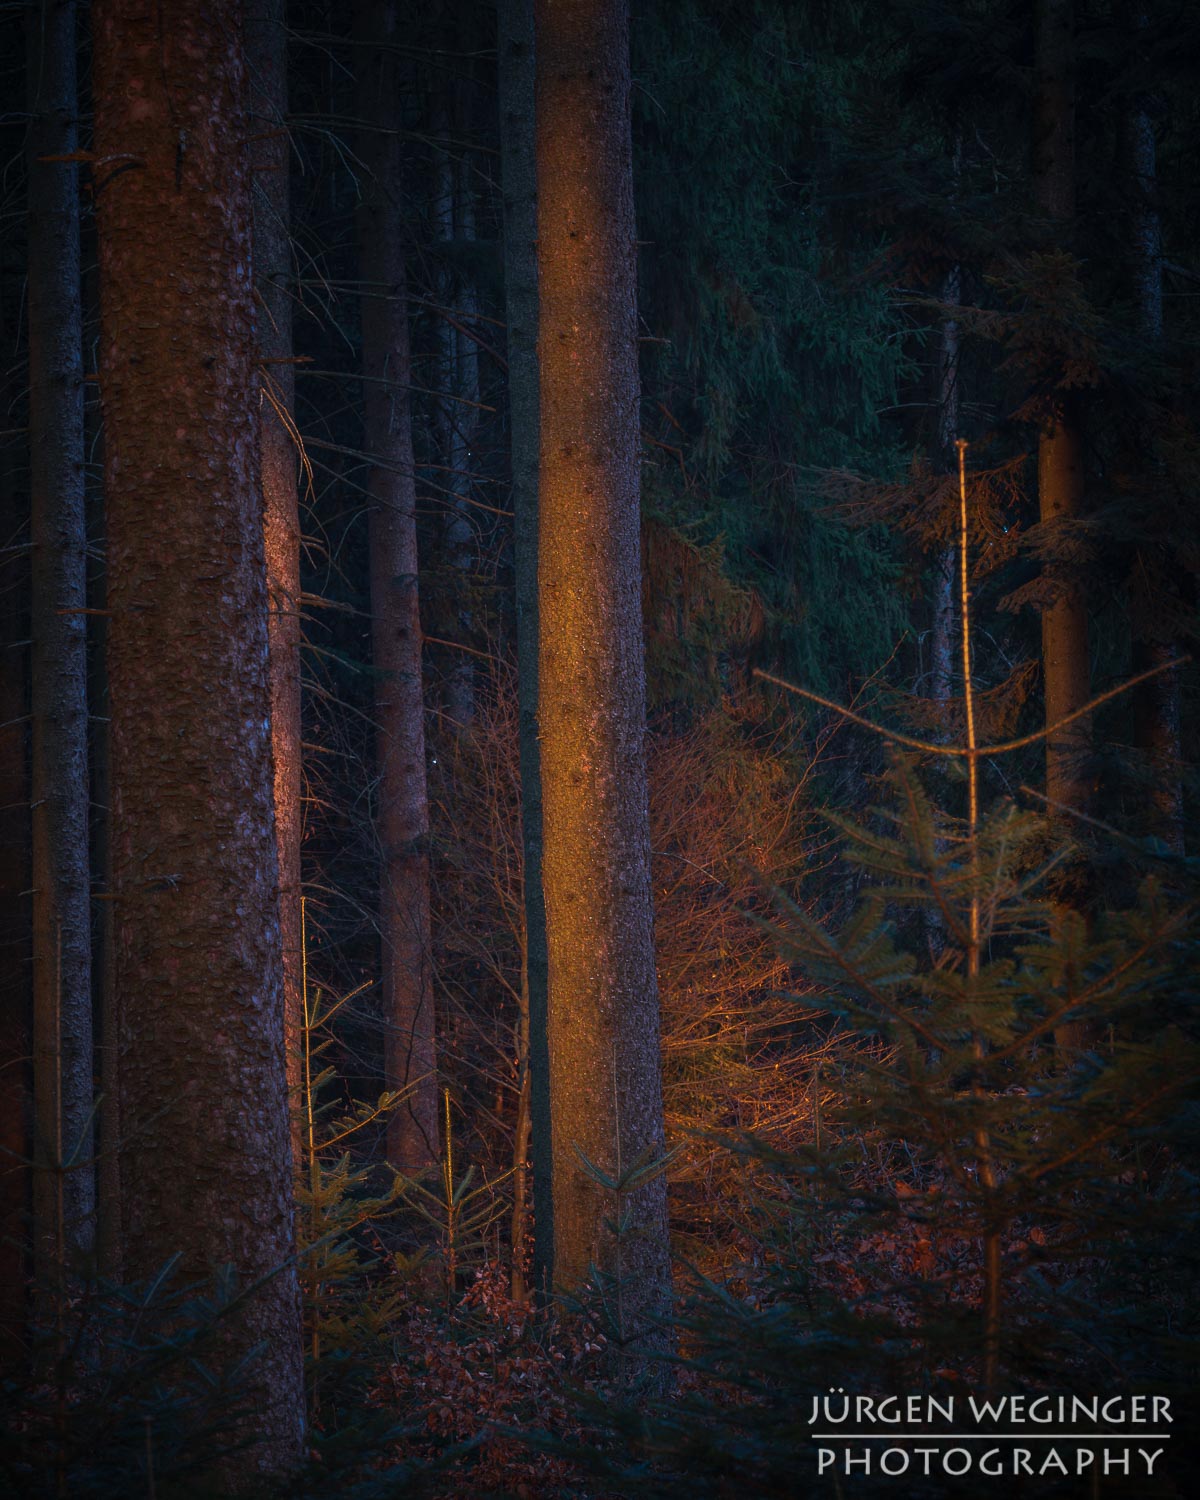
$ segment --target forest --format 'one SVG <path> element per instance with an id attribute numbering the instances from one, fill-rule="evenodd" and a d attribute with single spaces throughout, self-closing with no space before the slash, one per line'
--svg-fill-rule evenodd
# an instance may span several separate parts
<path id="1" fill-rule="evenodd" d="M 0 1496 L 23 1500 L 300 1500 L 1013 1496 L 1184 1500 L 1200 1473 L 1200 833 L 1200 191 L 1200 7 L 1173 0 L 0 0 Z"/>

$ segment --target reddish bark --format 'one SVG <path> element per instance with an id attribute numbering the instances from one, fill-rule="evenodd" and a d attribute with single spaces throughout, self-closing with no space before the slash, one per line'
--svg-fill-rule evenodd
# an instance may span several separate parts
<path id="1" fill-rule="evenodd" d="M 535 6 L 540 395 L 539 535 L 539 716 L 543 805 L 543 872 L 549 960 L 548 1029 L 555 1285 L 576 1290 L 594 1265 L 622 1281 L 621 1303 L 625 1337 L 637 1338 L 670 1301 L 665 1182 L 660 1176 L 629 1193 L 619 1211 L 629 1215 L 629 1232 L 617 1238 L 610 1228 L 618 1209 L 612 1193 L 581 1165 L 580 1155 L 615 1178 L 643 1152 L 661 1153 L 663 1133 L 659 1016 L 653 945 L 645 752 L 645 696 L 641 613 L 636 258 L 631 166 L 628 10 L 625 0 L 538 0 Z"/>
<path id="2" fill-rule="evenodd" d="M 301 1160 L 300 1099 L 304 1037 L 301 845 L 302 827 L 300 531 L 294 408 L 289 181 L 289 144 L 287 132 L 287 43 L 283 0 L 250 0 L 246 30 L 253 160 L 253 249 L 261 383 L 260 474 L 269 605 L 268 627 L 276 841 L 279 872 L 286 1050 L 294 1161 Z"/>
<path id="3" fill-rule="evenodd" d="M 102 319 L 101 375 L 108 510 L 114 979 L 120 1088 L 122 1214 L 126 1277 L 149 1277 L 178 1254 L 180 1276 L 200 1278 L 229 1265 L 242 1285 L 261 1283 L 223 1327 L 230 1362 L 263 1345 L 246 1374 L 254 1397 L 245 1435 L 256 1441 L 238 1464 L 278 1472 L 299 1456 L 304 1425 L 300 1335 L 294 1270 L 277 881 L 270 750 L 266 579 L 259 491 L 249 160 L 244 148 L 246 87 L 240 5 L 234 0 L 180 0 L 168 18 L 134 0 L 99 0 L 94 9 L 97 187 Z"/>

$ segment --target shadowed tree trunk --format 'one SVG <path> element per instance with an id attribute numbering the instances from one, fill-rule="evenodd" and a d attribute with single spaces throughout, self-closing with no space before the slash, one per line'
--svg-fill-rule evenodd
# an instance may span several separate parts
<path id="1" fill-rule="evenodd" d="M 1162 276 L 1162 229 L 1157 197 L 1156 139 L 1152 99 L 1143 92 L 1130 98 L 1122 125 L 1126 191 L 1129 203 L 1129 250 L 1130 276 L 1141 336 L 1152 350 L 1161 345 L 1163 334 Z M 1164 672 L 1134 690 L 1135 731 L 1139 747 L 1146 753 L 1153 777 L 1149 800 L 1149 829 L 1177 853 L 1184 852 L 1184 824 L 1181 767 L 1180 683 L 1178 670 Z M 1165 665 L 1178 655 L 1174 641 L 1146 628 L 1154 614 L 1161 611 L 1162 600 L 1145 599 L 1134 641 L 1134 673 Z M 1147 21 L 1143 6 L 1135 4 L 1128 7 L 1131 46 L 1136 49 Z M 1159 568 L 1151 568 L 1150 577 L 1161 576 Z"/>
<path id="2" fill-rule="evenodd" d="M 934 566 L 933 626 L 931 650 L 931 697 L 945 708 L 952 696 L 955 625 L 955 581 L 957 548 L 947 545 L 936 555 Z M 954 317 L 943 317 L 940 327 L 938 368 L 939 456 L 945 473 L 957 475 L 958 463 L 955 442 L 959 433 L 960 392 L 959 387 L 959 325 Z M 961 297 L 961 268 L 955 265 L 946 276 L 942 290 L 942 301 L 953 306 Z"/>
<path id="3" fill-rule="evenodd" d="M 639 519 L 640 453 L 635 234 L 631 172 L 628 10 L 625 0 L 536 0 L 536 138 L 540 372 L 540 454 L 538 496 L 539 719 L 543 802 L 543 867 L 549 966 L 548 1014 L 553 1214 L 553 1280 L 557 1289 L 578 1289 L 593 1266 L 621 1280 L 622 1337 L 633 1338 L 668 1307 L 670 1286 L 665 1181 L 660 1174 L 630 1193 L 620 1208 L 630 1227 L 618 1240 L 607 1225 L 618 1215 L 614 1195 L 581 1165 L 580 1155 L 612 1178 L 663 1148 L 659 1018 L 653 947 L 645 752 L 645 692 L 640 600 Z"/>
<path id="4" fill-rule="evenodd" d="M 82 325 L 78 167 L 74 162 L 46 160 L 77 151 L 75 5 L 69 0 L 43 0 L 28 16 L 30 121 L 29 144 L 29 276 L 32 708 L 31 808 L 32 820 L 35 1146 L 33 1187 L 37 1267 L 43 1280 L 65 1259 L 90 1251 L 95 1233 L 95 1179 L 92 1143 L 93 1090 L 86 627 L 86 527 L 84 506 Z"/>
<path id="5" fill-rule="evenodd" d="M 236 1458 L 237 1472 L 284 1470 L 302 1451 L 304 1403 L 293 1240 L 277 876 L 270 748 L 266 575 L 259 485 L 246 88 L 241 8 L 236 0 L 179 0 L 168 24 L 138 0 L 98 0 L 93 9 L 96 107 L 97 201 L 102 319 L 101 368 L 108 530 L 114 964 L 122 1137 L 121 1184 L 125 1276 L 147 1278 L 178 1254 L 180 1278 L 202 1278 L 229 1265 L 241 1285 L 262 1282 L 223 1326 L 227 1362 L 253 1357 L 245 1376 L 251 1399 L 243 1431 L 254 1445 Z"/>
<path id="6" fill-rule="evenodd" d="M 252 136 L 254 140 L 253 239 L 261 380 L 265 398 L 261 404 L 260 473 L 268 586 L 271 712 L 276 838 L 279 871 L 285 1029 L 294 1161 L 301 1161 L 300 1122 L 301 1053 L 303 1045 L 301 863 L 302 818 L 300 533 L 294 407 L 289 190 L 289 143 L 287 131 L 287 43 L 284 0 L 250 0 L 246 31 Z"/>
<path id="7" fill-rule="evenodd" d="M 28 537 L 28 515 L 17 495 L 15 437 L 0 440 L 0 558 L 0 1373 L 14 1373 L 22 1365 L 27 1342 L 28 1243 L 30 1216 L 30 1037 L 29 789 L 27 755 L 27 659 L 21 644 L 28 638 L 27 557 L 22 544 Z M 17 279 L 6 276 L 0 265 L 0 411 L 13 411 L 23 372 L 18 361 L 15 312 L 19 302 Z"/>
<path id="8" fill-rule="evenodd" d="M 552 1212 L 548 1068 L 546 932 L 542 876 L 542 798 L 537 714 L 538 694 L 537 521 L 539 427 L 537 217 L 534 125 L 535 77 L 533 0 L 501 0 L 498 10 L 498 78 L 502 173 L 512 498 L 514 525 L 524 909 L 525 921 L 521 1076 L 514 1153 L 516 1172 L 513 1227 L 514 1297 L 522 1298 L 526 1289 L 520 1272 L 529 1203 L 525 1164 L 531 1147 L 538 1159 L 533 1173 L 544 1189 L 534 1204 L 533 1288 L 541 1294 L 550 1286 L 552 1271 Z M 535 1091 L 530 1084 L 534 1072 L 543 1082 Z"/>
<path id="9" fill-rule="evenodd" d="M 1072 236 L 1075 210 L 1074 0 L 1038 0 L 1035 16 L 1035 87 L 1032 165 L 1035 201 L 1065 248 Z M 1085 705 L 1090 689 L 1087 604 L 1081 584 L 1068 563 L 1057 566 L 1059 595 L 1041 616 L 1045 722 L 1051 726 Z M 1039 435 L 1037 466 L 1040 522 L 1045 526 L 1068 526 L 1083 514 L 1085 470 L 1076 398 L 1071 392 L 1059 392 Z M 1046 794 L 1054 804 L 1085 811 L 1088 801 L 1086 762 L 1090 745 L 1090 718 L 1085 718 L 1048 737 L 1046 744 Z"/>
<path id="10" fill-rule="evenodd" d="M 386 1087 L 410 1092 L 388 1121 L 388 1160 L 395 1168 L 412 1171 L 438 1158 L 438 1108 L 431 960 L 428 825 L 415 491 L 409 392 L 410 364 L 400 186 L 400 94 L 394 49 L 400 32 L 395 0 L 359 0 L 354 18 L 359 64 L 359 117 L 368 124 L 358 150 L 364 169 L 358 227 L 362 295 L 364 446 L 371 460 L 368 488 L 373 661 L 376 672 L 377 831 L 381 849 L 380 915 Z"/>
<path id="11" fill-rule="evenodd" d="M 464 259 L 464 248 L 476 239 L 471 155 L 465 144 L 470 129 L 470 83 L 454 78 L 442 89 L 443 101 L 436 114 L 435 132 L 442 140 L 435 153 L 436 178 L 434 208 L 438 237 L 449 250 L 450 260 L 443 270 L 440 295 L 450 314 L 439 327 L 440 361 L 439 384 L 446 395 L 439 405 L 438 426 L 443 467 L 441 480 L 448 509 L 444 537 L 454 599 L 452 635 L 467 645 L 472 627 L 471 591 L 477 551 L 469 503 L 479 396 L 479 350 L 473 334 L 478 302 L 474 273 Z M 459 731 L 470 726 L 474 717 L 474 663 L 469 652 L 452 650 L 447 667 L 445 699 L 448 718 Z M 446 51 L 451 53 L 459 34 L 452 5 L 445 16 Z"/>

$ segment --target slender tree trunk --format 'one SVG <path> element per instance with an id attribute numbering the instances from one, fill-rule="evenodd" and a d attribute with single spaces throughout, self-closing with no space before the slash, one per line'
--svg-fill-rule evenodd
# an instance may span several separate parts
<path id="1" fill-rule="evenodd" d="M 952 544 L 941 549 L 935 558 L 932 643 L 931 648 L 931 697 L 944 709 L 952 698 L 955 619 L 955 576 L 957 549 Z M 959 382 L 959 324 L 953 317 L 943 317 L 940 327 L 938 364 L 939 448 L 942 465 L 947 474 L 957 474 L 958 459 L 954 444 L 959 434 L 960 395 Z M 955 266 L 947 273 L 942 290 L 942 300 L 949 305 L 957 304 L 961 296 L 961 267 Z"/>
<path id="2" fill-rule="evenodd" d="M 261 381 L 260 475 L 269 602 L 269 650 L 276 842 L 279 871 L 285 1029 L 293 1159 L 302 1162 L 300 1098 L 303 1033 L 301 883 L 302 802 L 300 533 L 294 405 L 287 95 L 287 43 L 284 0 L 249 0 L 246 33 L 253 147 L 253 244 Z"/>
<path id="3" fill-rule="evenodd" d="M 125 1274 L 148 1278 L 178 1254 L 181 1278 L 203 1278 L 225 1265 L 254 1290 L 224 1328 L 226 1360 L 246 1360 L 250 1402 L 238 1472 L 286 1470 L 302 1451 L 304 1408 L 288 1132 L 278 894 L 270 748 L 266 577 L 258 470 L 258 429 L 242 10 L 237 0 L 176 0 L 168 21 L 138 0 L 98 0 L 93 9 L 97 155 L 103 163 L 97 193 L 102 315 L 101 379 L 108 509 L 114 966 L 118 1028 Z"/>
<path id="4" fill-rule="evenodd" d="M 431 960 L 428 825 L 415 487 L 409 395 L 410 365 L 400 185 L 400 95 L 394 51 L 400 28 L 395 0 L 359 0 L 354 25 L 360 60 L 359 117 L 367 123 L 359 150 L 364 169 L 358 227 L 362 287 L 364 444 L 372 463 L 369 479 L 369 536 L 373 658 L 376 672 L 377 829 L 381 848 L 380 908 L 386 1086 L 410 1092 L 388 1122 L 388 1160 L 399 1170 L 417 1169 L 438 1158 L 438 1102 Z"/>
<path id="5" fill-rule="evenodd" d="M 1126 189 L 1129 202 L 1129 251 L 1130 273 L 1141 336 L 1152 350 L 1161 344 L 1163 332 L 1161 221 L 1157 198 L 1156 144 L 1152 100 L 1143 93 L 1130 99 L 1123 125 Z M 1166 671 L 1135 689 L 1134 712 L 1137 744 L 1146 754 L 1153 776 L 1149 800 L 1149 829 L 1177 853 L 1184 852 L 1184 825 L 1181 768 L 1181 728 L 1179 672 Z M 1143 628 L 1134 635 L 1134 672 L 1165 666 L 1178 655 L 1175 643 Z M 1130 44 L 1136 49 L 1147 21 L 1143 6 L 1129 5 Z M 1154 605 L 1149 599 L 1143 607 L 1145 617 L 1152 613 Z"/>
<path id="6" fill-rule="evenodd" d="M 1035 201 L 1062 243 L 1068 244 L 1073 234 L 1075 206 L 1074 0 L 1037 0 L 1035 15 L 1035 86 L 1032 164 Z M 1090 684 L 1087 603 L 1073 568 L 1058 564 L 1058 597 L 1042 613 L 1042 657 L 1045 725 L 1049 728 L 1080 708 L 1089 700 Z M 1072 391 L 1059 392 L 1039 434 L 1037 464 L 1040 524 L 1049 528 L 1068 526 L 1083 514 L 1085 476 L 1077 397 Z M 1088 716 L 1046 737 L 1046 794 L 1052 805 L 1052 818 L 1065 838 L 1076 832 L 1061 809 L 1085 811 L 1090 801 L 1087 774 L 1092 730 Z M 1074 1021 L 1055 1028 L 1058 1049 L 1069 1054 L 1088 1043 L 1089 1027 Z M 1064 907 L 1079 898 L 1063 891 L 1059 904 Z"/>
<path id="7" fill-rule="evenodd" d="M 518 665 L 519 732 L 525 933 L 523 986 L 527 999 L 527 1074 L 529 1134 L 534 1158 L 534 1237 L 532 1275 L 534 1290 L 544 1295 L 552 1276 L 552 1219 L 545 905 L 542 882 L 542 803 L 538 709 L 538 578 L 537 563 L 539 422 L 537 214 L 535 147 L 535 57 L 533 0 L 501 0 L 498 9 L 498 77 L 504 224 L 504 255 Z M 514 1257 L 519 1256 L 525 1233 L 521 1224 L 521 1243 L 514 1243 Z M 517 1152 L 525 1151 L 518 1131 Z"/>
<path id="8" fill-rule="evenodd" d="M 29 789 L 27 754 L 27 660 L 23 645 L 28 636 L 27 559 L 21 544 L 27 537 L 27 513 L 18 496 L 14 441 L 0 438 L 0 548 L 0 652 L 0 1374 L 14 1374 L 23 1363 L 27 1340 L 28 1243 L 30 1215 L 31 1076 L 29 1062 L 31 1047 L 30 928 L 28 897 L 30 872 Z M 0 411 L 13 410 L 23 374 L 17 357 L 16 278 L 9 280 L 0 264 Z"/>
<path id="9" fill-rule="evenodd" d="M 35 1240 L 40 1277 L 57 1280 L 54 1267 L 91 1249 L 95 1230 L 95 1179 L 92 1142 L 93 1082 L 91 974 L 87 662 L 86 657 L 86 534 L 83 461 L 82 306 L 78 169 L 74 162 L 46 160 L 78 151 L 74 0 L 43 0 L 29 16 L 29 252 L 32 712 L 31 804 L 32 808 L 35 1145 L 34 1188 Z"/>
<path id="10" fill-rule="evenodd" d="M 472 273 L 461 264 L 460 247 L 475 240 L 475 218 L 471 160 L 463 142 L 468 132 L 467 88 L 456 79 L 444 91 L 447 97 L 437 114 L 435 131 L 442 141 L 436 151 L 435 217 L 439 239 L 454 258 L 443 269 L 441 296 L 450 314 L 440 325 L 440 384 L 445 394 L 438 415 L 445 498 L 449 506 L 444 536 L 454 595 L 453 630 L 463 642 L 472 632 L 471 586 L 476 564 L 476 547 L 469 502 L 479 390 L 478 347 L 470 331 L 477 312 L 477 293 Z M 469 652 L 453 651 L 449 659 L 445 696 L 448 717 L 459 731 L 470 726 L 474 717 L 474 664 Z M 446 46 L 448 53 L 457 35 L 452 7 L 447 11 Z"/>
<path id="11" fill-rule="evenodd" d="M 1036 203 L 1065 245 L 1072 237 L 1075 212 L 1074 0 L 1038 0 L 1035 16 L 1035 81 L 1033 163 L 1033 183 Z M 1042 613 L 1042 635 L 1045 723 L 1052 726 L 1084 705 L 1090 692 L 1087 604 L 1077 579 L 1064 567 L 1059 598 Z M 1084 503 L 1084 466 L 1077 402 L 1070 392 L 1060 393 L 1038 436 L 1038 487 L 1041 524 L 1049 526 L 1069 524 L 1082 516 Z M 1046 743 L 1046 792 L 1052 803 L 1084 811 L 1089 800 L 1086 763 L 1090 745 L 1090 720 L 1085 719 L 1049 736 Z"/>
<path id="12" fill-rule="evenodd" d="M 625 0 L 536 0 L 536 134 L 540 371 L 540 453 L 538 507 L 539 716 L 544 824 L 543 870 L 549 963 L 548 1018 L 554 1285 L 572 1291 L 588 1280 L 591 1265 L 618 1279 L 622 1338 L 635 1339 L 670 1303 L 665 1179 L 659 1174 L 621 1202 L 582 1165 L 579 1154 L 612 1179 L 664 1146 L 659 1017 L 653 946 L 645 749 L 645 691 L 640 599 L 639 492 L 640 449 L 635 234 L 631 169 L 628 10 Z M 630 1227 L 618 1237 L 609 1228 L 619 1214 Z"/>

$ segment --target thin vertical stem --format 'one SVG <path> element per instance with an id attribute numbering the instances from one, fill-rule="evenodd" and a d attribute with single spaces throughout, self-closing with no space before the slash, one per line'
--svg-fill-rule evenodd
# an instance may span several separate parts
<path id="1" fill-rule="evenodd" d="M 978 757 L 972 675 L 969 570 L 969 536 L 965 458 L 968 442 L 960 438 L 956 443 L 959 459 L 961 611 L 962 666 L 968 757 L 968 813 L 970 880 L 969 940 L 967 950 L 967 996 L 972 1004 L 976 996 L 981 959 L 978 848 Z M 980 1126 L 975 1136 L 979 1159 L 979 1176 L 985 1199 L 983 1250 L 984 1254 L 984 1386 L 989 1395 L 995 1387 L 998 1370 L 999 1344 L 1001 1249 L 999 1232 L 991 1217 L 991 1201 L 996 1181 L 988 1131 Z M 985 1052 L 981 1038 L 974 1042 L 975 1056 L 981 1060 Z M 973 1090 L 977 1098 L 983 1098 L 983 1091 L 978 1082 Z"/>

